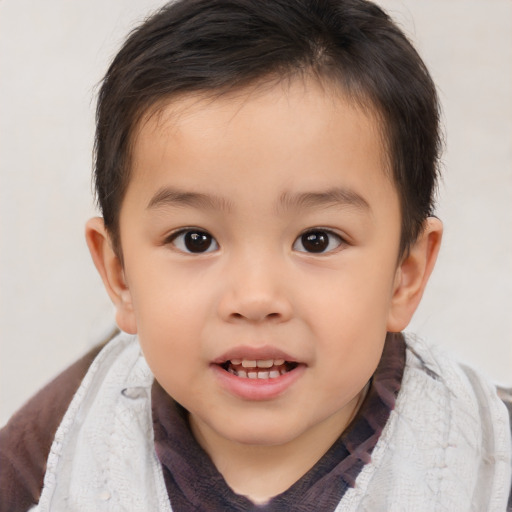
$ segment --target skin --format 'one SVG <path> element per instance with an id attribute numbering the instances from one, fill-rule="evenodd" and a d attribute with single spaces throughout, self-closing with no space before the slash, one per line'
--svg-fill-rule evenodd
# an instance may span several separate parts
<path id="1" fill-rule="evenodd" d="M 120 230 L 124 267 L 113 251 L 101 219 L 92 219 L 87 226 L 87 240 L 94 260 L 115 305 L 120 329 L 138 334 L 144 355 L 161 386 L 189 411 L 192 431 L 233 490 L 261 503 L 288 488 L 319 460 L 356 414 L 368 381 L 379 361 L 387 331 L 399 332 L 406 326 L 418 304 L 435 261 L 443 229 L 438 219 L 426 219 L 424 231 L 407 256 L 399 261 L 400 207 L 397 193 L 386 167 L 386 158 L 376 120 L 312 80 L 280 84 L 264 90 L 253 89 L 213 100 L 190 96 L 173 101 L 157 115 L 148 116 L 140 126 L 134 143 L 132 176 L 120 213 Z M 255 349 L 259 359 L 278 350 L 299 364 L 282 387 L 269 394 L 254 384 L 254 395 L 225 383 L 226 372 L 217 365 L 228 354 L 252 355 Z M 211 234 L 211 244 L 206 252 L 189 253 L 182 230 Z M 321 231 L 329 243 L 323 252 L 309 252 L 302 234 Z"/>

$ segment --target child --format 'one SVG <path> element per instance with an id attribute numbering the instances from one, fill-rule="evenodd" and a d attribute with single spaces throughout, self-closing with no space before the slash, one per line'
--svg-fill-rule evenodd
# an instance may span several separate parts
<path id="1" fill-rule="evenodd" d="M 378 510 L 505 510 L 510 488 L 510 425 L 506 410 L 489 382 L 425 344 L 401 334 L 416 309 L 434 265 L 441 240 L 442 224 L 433 214 L 439 144 L 437 95 L 424 64 L 401 32 L 379 8 L 364 0 L 184 0 L 168 5 L 132 33 L 107 72 L 98 102 L 95 183 L 103 218 L 89 220 L 85 233 L 91 254 L 116 309 L 116 321 L 123 333 L 67 370 L 15 415 L 2 432 L 2 505 L 7 510 L 25 510 L 37 502 L 36 510 L 291 511 Z"/>

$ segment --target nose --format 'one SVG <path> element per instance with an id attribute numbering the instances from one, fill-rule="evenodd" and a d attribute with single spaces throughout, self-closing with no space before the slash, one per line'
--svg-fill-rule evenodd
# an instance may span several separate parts
<path id="1" fill-rule="evenodd" d="M 222 296 L 219 302 L 219 314 L 223 320 L 230 322 L 237 322 L 244 321 L 254 323 L 272 322 L 279 323 L 288 321 L 292 316 L 293 311 L 288 281 L 281 267 L 267 255 L 253 256 L 229 263 L 229 269 L 226 270 Z"/>

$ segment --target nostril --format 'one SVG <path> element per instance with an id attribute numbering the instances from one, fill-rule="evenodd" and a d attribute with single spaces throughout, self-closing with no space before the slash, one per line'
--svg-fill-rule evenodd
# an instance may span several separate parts
<path id="1" fill-rule="evenodd" d="M 218 307 L 218 313 L 225 321 L 238 322 L 246 321 L 251 322 L 272 322 L 276 323 L 288 320 L 292 315 L 292 310 L 291 303 L 284 297 L 274 294 L 252 293 L 246 290 L 244 294 L 227 293 L 222 297 Z"/>
<path id="2" fill-rule="evenodd" d="M 276 312 L 261 315 L 261 316 L 253 314 L 244 315 L 244 314 L 238 312 L 234 312 L 230 315 L 233 320 L 240 320 L 261 321 L 276 320 L 280 319 L 282 315 Z"/>

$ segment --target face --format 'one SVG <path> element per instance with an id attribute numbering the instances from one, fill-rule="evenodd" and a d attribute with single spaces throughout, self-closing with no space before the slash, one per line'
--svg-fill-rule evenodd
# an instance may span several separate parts
<path id="1" fill-rule="evenodd" d="M 378 364 L 389 322 L 396 279 L 400 228 L 398 195 L 385 169 L 385 158 L 376 121 L 317 84 L 300 82 L 209 100 L 192 97 L 177 100 L 142 123 L 134 145 L 133 172 L 120 214 L 120 231 L 124 262 L 124 274 L 133 322 L 120 328 L 137 332 L 147 361 L 162 387 L 189 411 L 195 433 L 229 442 L 269 446 L 290 443 L 314 431 L 318 436 L 331 425 L 347 425 L 357 399 Z"/>

